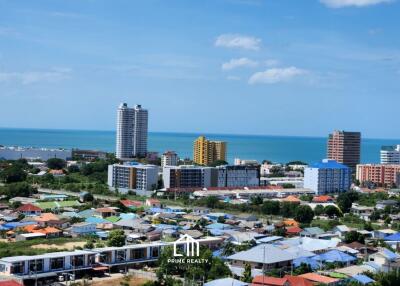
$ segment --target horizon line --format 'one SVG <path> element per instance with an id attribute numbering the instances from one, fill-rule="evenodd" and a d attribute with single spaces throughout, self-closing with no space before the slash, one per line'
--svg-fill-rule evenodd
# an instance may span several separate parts
<path id="1" fill-rule="evenodd" d="M 290 135 L 268 134 L 256 134 L 234 133 L 226 133 L 204 132 L 196 132 L 174 131 L 148 131 L 148 133 L 153 133 L 176 134 L 180 134 L 200 136 L 203 135 L 231 136 L 242 136 L 265 137 L 289 137 L 304 138 L 327 139 L 329 135 L 325 136 L 305 135 Z M 103 129 L 80 129 L 58 128 L 60 129 L 54 128 L 46 128 L 24 127 L 6 127 L 0 126 L 0 131 L 1 129 L 20 130 L 31 130 L 54 131 L 65 131 L 98 132 L 116 132 L 116 130 Z M 365 137 L 361 137 L 361 139 L 376 140 L 400 140 L 400 139 L 396 138 L 383 138 Z"/>

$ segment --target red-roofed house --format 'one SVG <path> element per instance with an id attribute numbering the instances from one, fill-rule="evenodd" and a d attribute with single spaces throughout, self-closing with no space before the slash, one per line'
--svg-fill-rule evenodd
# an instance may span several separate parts
<path id="1" fill-rule="evenodd" d="M 127 200 L 120 200 L 120 203 L 124 206 L 128 208 L 132 208 L 133 209 L 138 208 L 144 205 L 143 204 L 141 201 L 136 201 L 125 199 Z"/>
<path id="2" fill-rule="evenodd" d="M 32 204 L 28 203 L 23 205 L 18 208 L 17 207 L 17 212 L 26 216 L 40 216 L 42 212 L 42 209 Z"/>
<path id="3" fill-rule="evenodd" d="M 302 277 L 298 276 L 285 275 L 283 278 L 279 278 L 267 276 L 260 275 L 255 277 L 254 278 L 251 285 L 254 286 L 313 286 L 313 283 L 312 283 L 308 280 Z"/>
<path id="4" fill-rule="evenodd" d="M 160 206 L 161 208 L 161 202 L 159 200 L 150 198 L 148 199 L 146 199 L 145 204 L 146 206 L 159 208 Z"/>
<path id="5" fill-rule="evenodd" d="M 289 236 L 297 236 L 304 230 L 302 229 L 301 228 L 296 226 L 291 226 L 293 227 L 287 227 L 286 230 L 286 234 Z"/>
<path id="6" fill-rule="evenodd" d="M 319 196 L 315 196 L 312 201 L 312 202 L 317 203 L 326 203 L 333 202 L 333 198 L 331 196 L 327 195 L 323 195 Z"/>
<path id="7" fill-rule="evenodd" d="M 252 285 L 269 286 L 290 286 L 288 280 L 285 278 L 279 278 L 267 276 L 259 275 L 257 277 L 256 275 L 252 281 Z"/>
<path id="8" fill-rule="evenodd" d="M 295 196 L 291 195 L 289 195 L 289 196 L 281 200 L 284 202 L 286 202 L 300 204 L 301 200 Z"/>

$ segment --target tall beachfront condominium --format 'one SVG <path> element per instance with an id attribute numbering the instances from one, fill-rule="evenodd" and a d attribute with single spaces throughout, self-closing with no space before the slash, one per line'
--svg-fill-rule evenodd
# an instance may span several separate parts
<path id="1" fill-rule="evenodd" d="M 395 145 L 397 146 L 382 146 L 380 152 L 380 160 L 381 164 L 400 164 L 400 145 Z"/>
<path id="2" fill-rule="evenodd" d="M 360 163 L 360 155 L 361 133 L 359 132 L 334 131 L 331 135 L 330 133 L 328 139 L 327 153 L 328 159 L 336 160 L 338 162 L 344 164 L 352 169 L 354 173 L 356 169 L 356 165 Z"/>
<path id="3" fill-rule="evenodd" d="M 194 163 L 201 165 L 208 165 L 216 161 L 221 160 L 226 161 L 226 150 L 227 152 L 226 142 L 220 141 L 215 141 L 207 140 L 204 136 L 200 136 L 194 141 L 193 148 L 193 159 Z"/>
<path id="4" fill-rule="evenodd" d="M 323 162 L 316 163 L 309 166 L 304 169 L 304 187 L 312 190 L 316 192 L 316 194 L 320 194 L 335 193 L 347 191 L 350 189 L 351 181 L 351 169 L 345 165 L 339 163 L 334 160 L 325 159 L 321 161 Z"/>
<path id="5" fill-rule="evenodd" d="M 117 120 L 116 145 L 116 157 L 120 159 L 127 159 L 137 157 L 142 157 L 146 156 L 147 150 L 148 124 L 148 111 L 140 106 L 142 105 L 136 105 L 130 109 L 126 103 L 121 103 L 118 109 Z"/>

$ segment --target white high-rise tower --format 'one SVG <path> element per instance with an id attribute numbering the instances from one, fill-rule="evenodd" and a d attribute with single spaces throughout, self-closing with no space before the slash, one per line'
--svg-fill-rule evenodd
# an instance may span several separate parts
<path id="1" fill-rule="evenodd" d="M 142 109 L 141 105 L 137 105 L 133 108 L 129 108 L 126 103 L 121 103 L 118 109 L 117 120 L 116 145 L 116 157 L 120 159 L 127 159 L 135 157 L 142 157 L 146 155 L 147 151 L 147 143 L 148 121 L 148 110 Z"/>

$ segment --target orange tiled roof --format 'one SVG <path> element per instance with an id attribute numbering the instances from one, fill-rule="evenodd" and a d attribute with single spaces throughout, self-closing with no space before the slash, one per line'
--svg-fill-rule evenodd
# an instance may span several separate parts
<path id="1" fill-rule="evenodd" d="M 286 228 L 286 233 L 292 234 L 296 234 L 301 232 L 304 230 L 302 229 L 301 228 L 296 226 L 294 226 Z"/>
<path id="2" fill-rule="evenodd" d="M 301 200 L 295 196 L 291 195 L 289 195 L 289 196 L 281 200 L 285 202 L 300 203 Z"/>
<path id="3" fill-rule="evenodd" d="M 335 283 L 339 281 L 339 279 L 337 279 L 321 275 L 320 275 L 316 273 L 304 273 L 306 274 L 299 275 L 299 276 L 311 281 L 320 283 L 325 284 Z"/>
<path id="4" fill-rule="evenodd" d="M 315 202 L 326 202 L 333 201 L 333 198 L 331 196 L 327 195 L 320 195 L 322 196 L 318 196 L 314 197 L 312 201 Z"/>
<path id="5" fill-rule="evenodd" d="M 57 220 L 59 219 L 58 216 L 52 213 L 42 213 L 40 216 L 35 218 L 36 221 L 44 222 L 53 220 Z"/>
<path id="6" fill-rule="evenodd" d="M 285 275 L 284 278 L 286 278 L 291 286 L 313 286 L 313 283 L 305 278 L 304 277 L 288 275 Z"/>
<path id="7" fill-rule="evenodd" d="M 252 281 L 252 285 L 265 285 L 282 286 L 286 284 L 287 280 L 286 278 L 279 278 L 267 276 L 259 275 L 257 277 L 256 275 Z"/>
<path id="8" fill-rule="evenodd" d="M 58 233 L 62 231 L 54 227 L 45 227 L 47 228 L 40 229 L 36 231 L 38 233 L 47 234 Z"/>
<path id="9" fill-rule="evenodd" d="M 293 219 L 285 219 L 284 221 L 283 219 L 283 224 L 286 226 L 297 226 L 298 228 L 299 224 L 299 223 Z"/>

